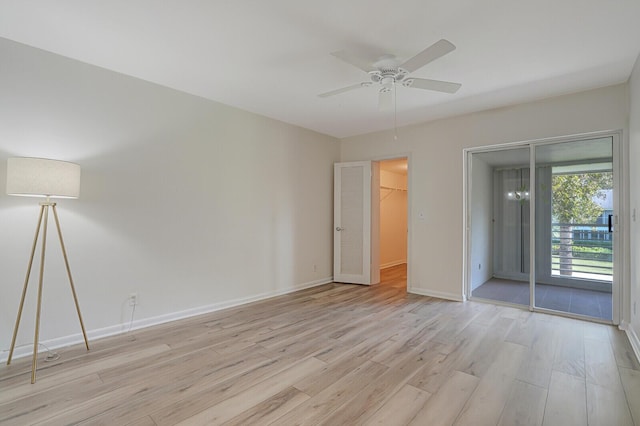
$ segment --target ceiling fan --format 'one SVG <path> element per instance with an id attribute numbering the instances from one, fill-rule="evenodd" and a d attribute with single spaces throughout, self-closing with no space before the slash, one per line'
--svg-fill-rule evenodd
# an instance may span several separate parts
<path id="1" fill-rule="evenodd" d="M 397 84 L 410 88 L 429 90 L 453 94 L 460 88 L 462 84 L 436 80 L 408 77 L 411 73 L 433 61 L 455 50 L 455 45 L 445 39 L 441 39 L 418 54 L 402 63 L 393 54 L 385 54 L 372 61 L 357 54 L 344 51 L 333 52 L 332 55 L 368 73 L 371 81 L 363 82 L 317 95 L 323 98 L 365 87 L 369 87 L 377 84 L 381 86 L 379 90 L 379 109 L 391 108 L 393 101 L 393 90 Z"/>

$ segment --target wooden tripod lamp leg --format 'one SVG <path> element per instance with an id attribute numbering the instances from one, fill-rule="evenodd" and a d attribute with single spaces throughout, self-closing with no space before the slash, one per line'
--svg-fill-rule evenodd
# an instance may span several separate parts
<path id="1" fill-rule="evenodd" d="M 43 222 L 44 222 L 42 243 L 42 247 L 40 269 L 37 302 L 36 319 L 34 341 L 34 346 L 32 363 L 31 384 L 35 383 L 36 379 L 37 361 L 39 337 L 40 320 L 43 282 L 46 247 L 47 228 L 48 220 L 48 209 L 49 205 L 44 205 L 44 217 Z"/>
<path id="2" fill-rule="evenodd" d="M 7 361 L 7 365 L 10 365 L 15 347 L 16 340 L 19 327 L 23 310 L 24 303 L 33 262 L 34 257 L 43 217 L 45 206 L 41 206 L 37 225 L 32 247 L 30 258 L 28 265 L 18 312 L 15 324 L 11 345 L 9 355 Z"/>
<path id="3" fill-rule="evenodd" d="M 86 349 L 89 350 L 89 345 L 81 313 L 77 296 L 75 289 L 69 264 L 65 246 L 64 243 L 55 204 L 52 206 L 58 234 L 61 246 L 66 268 L 75 304 L 83 335 L 85 343 Z"/>

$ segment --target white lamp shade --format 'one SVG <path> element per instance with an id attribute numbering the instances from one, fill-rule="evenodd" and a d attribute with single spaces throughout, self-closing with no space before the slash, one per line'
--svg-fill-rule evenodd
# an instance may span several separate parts
<path id="1" fill-rule="evenodd" d="M 7 159 L 7 180 L 6 184 L 7 194 L 11 195 L 58 198 L 78 198 L 80 191 L 80 178 L 81 170 L 78 164 L 62 161 L 48 159 L 16 157 Z"/>

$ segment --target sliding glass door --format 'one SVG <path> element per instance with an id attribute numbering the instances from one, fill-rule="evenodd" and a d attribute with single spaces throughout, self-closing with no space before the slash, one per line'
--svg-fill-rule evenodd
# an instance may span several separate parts
<path id="1" fill-rule="evenodd" d="M 472 188 L 470 196 L 470 210 L 472 217 L 470 284 L 473 297 L 526 306 L 530 305 L 530 240 L 529 183 L 530 179 L 529 168 L 530 151 L 527 147 L 475 153 L 472 156 Z"/>
<path id="2" fill-rule="evenodd" d="M 552 311 L 609 322 L 617 322 L 617 313 L 614 308 L 617 298 L 616 275 L 616 193 L 617 135 L 569 141 L 530 143 L 504 149 L 474 150 L 468 154 L 468 175 L 467 214 L 469 231 L 467 235 L 467 270 L 468 294 L 471 298 L 484 299 L 546 311 Z"/>
<path id="3" fill-rule="evenodd" d="M 536 256 L 535 307 L 612 321 L 612 287 L 614 279 L 614 222 L 615 218 L 614 197 L 613 137 L 607 137 L 578 141 L 543 145 L 535 147 L 536 191 Z"/>

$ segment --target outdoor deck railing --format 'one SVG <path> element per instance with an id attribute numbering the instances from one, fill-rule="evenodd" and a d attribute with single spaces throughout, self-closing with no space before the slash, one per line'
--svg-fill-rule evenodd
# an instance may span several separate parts
<path id="1" fill-rule="evenodd" d="M 552 271 L 560 275 L 571 275 L 575 273 L 597 275 L 601 279 L 610 279 L 613 273 L 613 234 L 609 232 L 607 224 L 580 224 L 552 223 Z"/>

